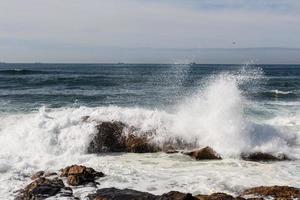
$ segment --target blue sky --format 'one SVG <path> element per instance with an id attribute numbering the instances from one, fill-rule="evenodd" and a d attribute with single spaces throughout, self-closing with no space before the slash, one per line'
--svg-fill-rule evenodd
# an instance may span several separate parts
<path id="1" fill-rule="evenodd" d="M 126 57 L 125 49 L 143 49 L 147 48 L 156 49 L 223 48 L 248 48 L 275 47 L 300 48 L 300 0 L 294 0 L 153 0 L 25 0 L 1 0 L 0 5 L 0 60 L 22 62 L 38 61 L 53 62 L 57 61 L 64 62 L 86 62 L 117 61 L 121 54 Z M 100 56 L 106 49 L 111 53 L 106 57 Z M 138 51 L 136 55 L 137 60 L 141 60 L 139 53 L 146 54 Z M 172 60 L 177 60 L 176 56 L 181 56 L 176 54 Z M 191 56 L 197 58 L 197 53 Z M 153 57 L 153 62 L 159 58 Z M 164 60 L 162 56 L 159 60 Z"/>

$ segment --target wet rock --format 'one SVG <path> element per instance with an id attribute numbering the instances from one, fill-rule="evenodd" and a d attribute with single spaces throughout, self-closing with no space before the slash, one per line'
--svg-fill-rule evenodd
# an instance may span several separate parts
<path id="1" fill-rule="evenodd" d="M 195 197 L 200 200 L 244 200 L 244 198 L 238 197 L 234 197 L 225 193 L 214 193 L 210 195 L 196 195 Z"/>
<path id="2" fill-rule="evenodd" d="M 192 194 L 188 193 L 183 193 L 175 191 L 170 191 L 172 192 L 166 193 L 157 198 L 157 200 L 197 200 L 197 198 L 192 196 Z"/>
<path id="3" fill-rule="evenodd" d="M 139 153 L 151 153 L 159 151 L 159 148 L 157 147 L 148 140 L 146 136 L 136 136 L 132 134 L 130 134 L 126 137 L 125 141 L 126 147 L 126 152 Z"/>
<path id="4" fill-rule="evenodd" d="M 37 171 L 39 172 L 37 172 L 31 176 L 31 179 L 34 180 L 41 177 L 46 177 L 55 176 L 58 174 L 54 172 L 53 172 Z"/>
<path id="5" fill-rule="evenodd" d="M 242 192 L 241 196 L 251 195 L 254 196 L 270 198 L 271 197 L 279 200 L 280 199 L 285 200 L 300 199 L 300 188 L 296 188 L 287 186 L 259 186 L 261 187 L 256 187 L 248 189 Z"/>
<path id="6" fill-rule="evenodd" d="M 149 193 L 137 191 L 136 190 L 126 189 L 106 188 L 102 189 L 98 189 L 96 192 L 96 193 L 88 195 L 87 198 L 90 200 L 156 200 L 157 198 L 157 196 Z"/>
<path id="7" fill-rule="evenodd" d="M 116 152 L 128 152 L 141 153 L 156 152 L 160 150 L 158 147 L 150 142 L 147 136 L 148 133 L 136 135 L 132 133 L 136 130 L 135 128 L 126 126 L 124 123 L 115 121 L 113 122 L 103 122 L 96 127 L 98 131 L 94 137 L 91 141 L 88 148 L 88 153 Z M 125 129 L 129 130 L 127 134 L 123 134 Z"/>
<path id="8" fill-rule="evenodd" d="M 168 150 L 164 152 L 167 154 L 172 154 L 179 153 L 181 151 L 177 150 Z"/>
<path id="9" fill-rule="evenodd" d="M 123 133 L 123 129 L 125 128 L 125 124 L 124 124 L 120 122 L 104 122 L 96 126 L 98 131 L 94 137 L 91 141 L 88 148 L 88 153 L 92 153 L 111 152 L 124 152 L 126 148 L 125 142 L 125 138 L 122 133 Z"/>
<path id="10" fill-rule="evenodd" d="M 222 159 L 213 149 L 207 146 L 207 147 L 197 150 L 195 150 L 188 152 L 183 153 L 187 155 L 188 155 L 193 158 L 197 160 L 205 160 L 218 159 Z"/>
<path id="11" fill-rule="evenodd" d="M 85 184 L 91 182 L 95 182 L 95 178 L 103 177 L 105 175 L 101 172 L 96 171 L 92 168 L 87 167 L 79 165 L 71 165 L 73 166 L 69 166 L 61 170 L 62 173 L 61 174 L 62 177 L 67 177 L 67 181 L 69 185 L 76 186 Z"/>
<path id="12" fill-rule="evenodd" d="M 245 153 L 241 154 L 241 158 L 248 161 L 280 161 L 289 160 L 289 159 L 285 154 L 281 154 L 277 156 L 272 155 L 268 153 L 256 152 L 252 153 Z"/>
<path id="13" fill-rule="evenodd" d="M 63 189 L 67 189 L 64 184 L 62 180 L 57 178 L 52 179 L 48 179 L 43 177 L 40 177 L 32 182 L 21 191 L 21 194 L 15 199 L 23 200 L 40 199 L 44 199 L 53 196 L 57 195 L 59 193 L 64 193 Z M 70 191 L 64 194 L 68 194 L 72 195 L 72 190 L 67 190 Z"/>

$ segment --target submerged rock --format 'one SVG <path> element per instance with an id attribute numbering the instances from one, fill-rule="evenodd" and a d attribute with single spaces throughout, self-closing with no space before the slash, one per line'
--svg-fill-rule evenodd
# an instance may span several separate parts
<path id="1" fill-rule="evenodd" d="M 69 188 L 65 187 L 65 186 L 62 180 L 57 178 L 52 179 L 48 179 L 43 177 L 41 177 L 27 185 L 22 191 L 21 189 L 21 193 L 16 199 L 22 200 L 43 199 L 53 196 L 57 195 L 57 194 L 61 193 L 61 196 L 72 196 L 72 190 Z"/>
<path id="2" fill-rule="evenodd" d="M 252 153 L 245 153 L 241 154 L 241 158 L 248 161 L 280 161 L 289 160 L 289 159 L 285 154 L 281 154 L 277 156 L 272 155 L 268 153 L 256 152 Z"/>
<path id="3" fill-rule="evenodd" d="M 96 193 L 88 195 L 87 198 L 90 200 L 156 200 L 157 198 L 157 196 L 146 192 L 142 192 L 134 190 L 128 189 L 107 188 L 106 188 L 102 189 L 98 189 L 96 192 Z"/>
<path id="4" fill-rule="evenodd" d="M 138 136 L 134 134 L 130 130 L 135 130 L 135 128 L 126 126 L 124 123 L 115 121 L 113 122 L 103 122 L 96 127 L 98 131 L 94 137 L 91 141 L 88 148 L 88 153 L 116 152 L 128 152 L 141 153 L 156 152 L 160 150 L 160 148 L 150 142 L 146 134 L 141 134 Z M 123 134 L 126 127 L 129 131 L 127 134 Z"/>
<path id="5" fill-rule="evenodd" d="M 217 153 L 211 148 L 207 146 L 207 147 L 201 149 L 195 150 L 189 152 L 185 152 L 184 154 L 189 156 L 197 160 L 205 160 L 218 159 L 222 159 L 218 153 Z"/>
<path id="6" fill-rule="evenodd" d="M 96 178 L 102 177 L 105 175 L 101 172 L 96 171 L 92 168 L 91 168 L 79 165 L 71 165 L 73 166 L 69 166 L 61 170 L 61 172 L 62 172 L 60 176 L 65 177 L 67 177 L 67 181 L 69 185 L 76 186 L 85 184 L 90 182 L 94 182 Z"/>
<path id="7" fill-rule="evenodd" d="M 261 187 L 257 187 L 251 188 L 246 190 L 241 193 L 241 196 L 251 195 L 253 196 L 269 198 L 270 200 L 270 197 L 277 199 L 287 200 L 298 199 L 300 198 L 300 189 L 298 188 L 291 187 L 287 186 L 259 186 Z"/>

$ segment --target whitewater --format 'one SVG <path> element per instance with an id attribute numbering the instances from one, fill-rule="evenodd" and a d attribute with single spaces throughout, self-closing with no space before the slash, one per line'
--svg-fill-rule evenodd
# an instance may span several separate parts
<path id="1" fill-rule="evenodd" d="M 234 70 L 218 70 L 206 74 L 200 79 L 193 77 L 194 82 L 186 92 L 180 87 L 191 82 L 189 75 L 196 68 L 181 66 L 172 66 L 161 76 L 155 74 L 159 69 L 151 70 L 146 78 L 152 85 L 136 85 L 124 81 L 114 85 L 101 85 L 105 90 L 97 91 L 98 86 L 88 82 L 77 83 L 86 87 L 75 87 L 70 89 L 74 82 L 62 83 L 65 90 L 58 89 L 50 83 L 54 77 L 58 84 L 62 77 L 77 77 L 96 78 L 94 73 L 88 74 L 74 73 L 68 68 L 55 68 L 55 75 L 46 67 L 35 71 L 31 68 L 25 72 L 18 70 L 0 72 L 0 79 L 11 79 L 19 76 L 31 84 L 26 78 L 40 81 L 47 82 L 51 87 L 32 86 L 17 90 L 14 82 L 6 83 L 14 89 L 1 88 L 0 139 L 0 199 L 12 199 L 18 190 L 30 182 L 30 175 L 39 170 L 55 171 L 72 164 L 82 164 L 103 172 L 108 176 L 100 179 L 97 188 L 113 187 L 134 189 L 159 194 L 173 190 L 185 192 L 208 194 L 214 192 L 225 192 L 231 194 L 236 194 L 246 188 L 263 185 L 284 185 L 300 187 L 300 103 L 297 95 L 299 76 L 287 76 L 297 82 L 292 89 L 285 90 L 286 85 L 265 90 L 265 85 L 275 74 L 267 75 L 264 68 L 244 66 Z M 153 141 L 158 145 L 175 138 L 182 138 L 185 142 L 195 143 L 197 147 L 210 146 L 225 159 L 214 161 L 196 161 L 182 154 L 149 153 L 143 154 L 126 153 L 88 154 L 87 148 L 96 131 L 96 125 L 104 121 L 119 121 L 138 128 L 143 132 L 156 132 Z M 263 163 L 240 160 L 241 153 L 258 151 L 277 155 L 282 153 L 290 157 L 290 161 Z M 110 71 L 106 68 L 97 70 L 106 72 L 97 79 L 113 80 L 117 72 L 126 72 L 127 81 L 133 75 L 135 83 L 141 74 L 134 74 L 136 67 L 125 66 Z M 83 99 L 67 103 L 69 96 L 84 91 L 85 98 L 96 96 L 100 93 L 107 94 L 109 100 L 99 100 L 103 103 L 97 106 L 97 101 L 86 103 Z M 81 198 L 97 189 L 93 187 L 74 188 L 74 195 Z M 61 99 L 46 96 L 51 104 L 44 103 L 36 96 L 30 96 L 28 101 L 24 100 L 27 93 L 42 96 L 50 93 L 54 96 L 62 95 Z M 153 90 L 165 92 L 171 99 L 151 93 Z M 141 101 L 133 105 L 141 91 L 145 93 Z M 167 78 L 171 68 L 174 72 L 173 77 Z M 282 81 L 281 76 L 276 78 L 273 84 Z M 14 95 L 19 95 L 21 100 L 17 101 Z M 152 100 L 154 95 L 160 104 Z M 88 115 L 90 120 L 82 120 Z M 256 97 L 257 92 L 262 96 Z M 128 97 L 127 92 L 133 95 Z M 120 90 L 120 85 L 125 87 Z"/>

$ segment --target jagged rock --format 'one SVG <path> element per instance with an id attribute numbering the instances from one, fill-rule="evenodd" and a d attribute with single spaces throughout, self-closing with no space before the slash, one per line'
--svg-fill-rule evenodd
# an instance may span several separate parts
<path id="1" fill-rule="evenodd" d="M 160 150 L 157 146 L 151 143 L 147 137 L 147 134 L 141 134 L 138 136 L 129 131 L 129 134 L 124 134 L 124 129 L 126 128 L 129 130 L 136 130 L 132 127 L 127 127 L 123 122 L 103 122 L 96 127 L 98 131 L 94 137 L 91 141 L 88 148 L 88 153 L 116 152 L 128 152 L 141 153 L 156 152 Z"/>
<path id="2" fill-rule="evenodd" d="M 207 147 L 197 150 L 195 150 L 188 152 L 183 153 L 187 155 L 188 155 L 193 158 L 197 160 L 203 160 L 218 159 L 222 159 L 213 149 L 207 146 Z"/>
<path id="3" fill-rule="evenodd" d="M 170 191 L 172 192 L 166 193 L 157 198 L 157 200 L 197 200 L 197 198 L 193 197 L 192 194 L 188 193 L 183 193 L 175 191 Z"/>
<path id="4" fill-rule="evenodd" d="M 48 179 L 43 177 L 40 177 L 32 182 L 21 191 L 21 194 L 15 199 L 23 200 L 42 199 L 57 195 L 59 193 L 65 193 L 62 195 L 68 196 L 72 196 L 72 191 L 70 188 L 66 188 L 62 180 L 57 178 L 52 179 Z"/>
<path id="5" fill-rule="evenodd" d="M 241 158 L 248 161 L 278 161 L 289 160 L 289 159 L 285 154 L 281 154 L 277 156 L 272 155 L 268 153 L 256 152 L 252 153 L 243 153 L 241 154 Z"/>
<path id="6" fill-rule="evenodd" d="M 62 173 L 61 174 L 62 177 L 67 177 L 67 181 L 69 185 L 76 186 L 85 184 L 90 182 L 94 182 L 96 178 L 105 176 L 104 175 L 102 172 L 95 171 L 93 168 L 91 168 L 79 165 L 71 165 L 73 166 L 69 166 L 61 170 Z"/>
<path id="7" fill-rule="evenodd" d="M 280 200 L 278 199 L 286 200 L 299 199 L 300 197 L 300 189 L 298 188 L 291 187 L 287 186 L 259 186 L 261 187 L 257 187 L 251 188 L 246 190 L 241 193 L 241 196 L 251 195 L 261 197 L 267 197 L 267 198 L 271 197 Z"/>
<path id="8" fill-rule="evenodd" d="M 137 191 L 136 190 L 126 189 L 106 188 L 102 189 L 98 189 L 96 192 L 96 193 L 88 195 L 87 198 L 90 200 L 156 200 L 157 198 L 157 196 L 149 193 Z"/>

